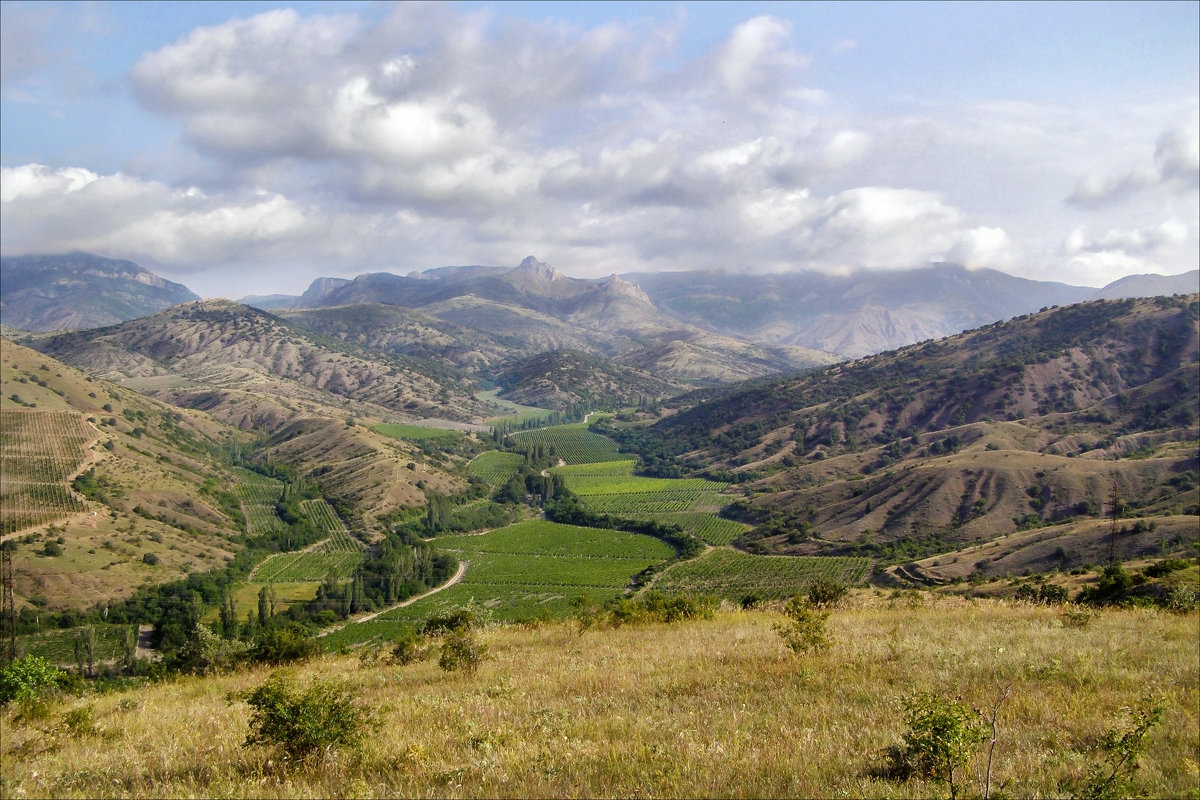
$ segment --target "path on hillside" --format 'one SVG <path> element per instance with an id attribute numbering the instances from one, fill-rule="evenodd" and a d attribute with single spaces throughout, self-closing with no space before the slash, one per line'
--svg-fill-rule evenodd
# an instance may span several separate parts
<path id="1" fill-rule="evenodd" d="M 446 582 L 422 594 L 410 598 L 388 607 L 357 618 L 348 620 L 342 623 L 327 629 L 318 634 L 318 638 L 341 629 L 349 625 L 368 621 L 392 610 L 405 607 L 454 585 L 462 579 L 469 565 L 469 561 L 460 561 L 456 573 Z"/>

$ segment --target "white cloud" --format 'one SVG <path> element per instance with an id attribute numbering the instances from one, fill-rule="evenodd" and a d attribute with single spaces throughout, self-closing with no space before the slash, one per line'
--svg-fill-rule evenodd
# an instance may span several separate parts
<path id="1" fill-rule="evenodd" d="M 1200 124 L 1193 120 L 1163 132 L 1159 137 L 1153 154 L 1153 165 L 1139 165 L 1117 173 L 1092 173 L 1081 178 L 1067 201 L 1071 204 L 1087 208 L 1095 208 L 1124 202 L 1142 193 L 1157 189 L 1172 191 L 1190 191 L 1200 187 Z"/>
<path id="2" fill-rule="evenodd" d="M 714 72 L 722 85 L 731 95 L 740 96 L 774 90 L 796 70 L 808 64 L 810 60 L 788 47 L 791 36 L 791 24 L 787 21 L 768 16 L 758 16 L 737 26 L 730 37 L 715 53 Z"/>

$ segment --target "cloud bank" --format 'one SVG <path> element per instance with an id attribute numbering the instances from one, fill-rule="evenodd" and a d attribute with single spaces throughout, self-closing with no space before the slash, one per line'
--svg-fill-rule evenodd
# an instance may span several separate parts
<path id="1" fill-rule="evenodd" d="M 5 165 L 2 186 L 4 253 L 81 249 L 139 259 L 198 287 L 229 286 L 229 294 L 301 289 L 278 284 L 280 267 L 299 283 L 317 276 L 468 263 L 509 264 L 532 252 L 579 276 L 652 269 L 822 270 L 903 269 L 938 260 L 1101 284 L 1114 271 L 1182 271 L 1195 250 L 1198 155 L 1194 100 L 1180 124 L 1161 131 L 1146 161 L 1114 172 L 1059 169 L 1075 185 L 1057 196 L 1076 222 L 1035 242 L 973 200 L 979 160 L 1003 178 L 1030 169 L 1026 156 L 1013 148 L 1013 109 L 985 110 L 974 125 L 937 116 L 885 118 L 853 113 L 807 78 L 814 55 L 797 50 L 791 23 L 768 15 L 749 18 L 703 55 L 681 59 L 675 45 L 680 19 L 582 29 L 555 23 L 537 24 L 434 5 L 399 4 L 383 19 L 369 23 L 353 14 L 317 16 L 281 9 L 192 31 L 172 44 L 144 55 L 128 73 L 128 87 L 144 109 L 177 125 L 186 159 L 147 158 L 147 167 L 101 175 L 75 165 Z M 1159 218 L 1138 229 L 1088 236 L 1089 215 L 1152 194 L 1167 203 Z M 1055 117 L 1024 110 L 1022 142 L 1050 138 Z M 826 49 L 844 54 L 858 49 L 851 40 L 836 40 Z M 937 180 L 921 172 L 925 164 L 940 165 Z M 1058 158 L 1079 144 L 1063 139 Z"/>

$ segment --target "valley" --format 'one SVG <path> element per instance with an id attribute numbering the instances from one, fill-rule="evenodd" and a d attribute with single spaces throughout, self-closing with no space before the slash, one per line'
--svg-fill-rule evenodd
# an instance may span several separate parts
<path id="1" fill-rule="evenodd" d="M 995 635 L 971 614 L 1029 629 L 1010 645 L 1075 659 L 1064 638 L 1079 614 L 1106 630 L 1128 629 L 1138 614 L 1165 630 L 1194 619 L 1200 590 L 1200 298 L 1196 294 L 1076 302 L 1018 314 L 947 336 L 852 357 L 857 345 L 831 352 L 730 336 L 729 312 L 672 294 L 676 317 L 655 311 L 667 284 L 575 280 L 529 258 L 518 269 L 455 268 L 422 277 L 374 276 L 322 283 L 292 307 L 266 311 L 228 301 L 198 300 L 102 327 L 60 332 L 8 332 L 0 359 L 4 555 L 11 560 L 18 650 L 73 673 L 147 689 L 146 678 L 191 673 L 204 681 L 245 682 L 269 665 L 299 662 L 308 675 L 340 674 L 355 682 L 403 666 L 400 678 L 433 692 L 432 652 L 447 635 L 493 648 L 453 681 L 516 681 L 504 665 L 561 638 L 570 653 L 629 647 L 647 632 L 676 644 L 690 671 L 745 667 L 716 705 L 793 669 L 829 693 L 886 640 L 889 654 L 923 650 L 909 625 L 930 626 L 937 612 L 960 622 L 950 637 Z M 823 595 L 837 655 L 781 651 L 789 604 Z M 523 776 L 519 789 L 626 786 L 594 765 L 565 783 Z M 986 668 L 1018 685 L 1027 704 L 1041 696 L 1027 669 L 993 657 Z M 1181 720 L 1197 683 L 1186 669 L 1161 686 Z M 890 655 L 887 680 L 948 685 Z M 214 773 L 196 783 L 162 782 L 167 791 L 215 792 L 227 778 Z M 447 788 L 417 760 L 405 772 L 435 795 Z M 54 755 L 5 749 L 5 781 L 14 758 L 29 769 Z M 6 738 L 27 749 L 28 724 L 5 712 Z M 882 731 L 896 725 L 869 701 L 857 712 Z M 99 717 L 123 737 L 140 736 L 105 705 Z M 1094 679 L 1116 693 L 1121 655 Z M 1177 633 L 1161 645 L 1167 661 L 1196 637 Z M 848 780 L 847 775 L 814 773 L 789 789 Z M 1177 787 L 1186 777 L 1158 767 L 1154 787 Z M 1193 741 L 1184 737 L 1159 746 L 1156 765 Z M 754 655 L 712 644 L 713 637 L 749 642 Z M 727 770 L 719 751 L 688 763 Z M 709 329 L 686 321 L 687 313 L 703 314 Z M 755 315 L 773 325 L 767 299 Z M 703 789 L 679 777 L 662 785 Z M 1050 768 L 1032 756 L 1025 770 Z"/>

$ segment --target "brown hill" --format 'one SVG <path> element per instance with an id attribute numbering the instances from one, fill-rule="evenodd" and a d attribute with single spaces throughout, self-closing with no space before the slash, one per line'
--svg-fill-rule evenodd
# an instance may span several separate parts
<path id="1" fill-rule="evenodd" d="M 1194 546 L 1198 503 L 1198 298 L 1185 297 L 1093 302 L 1055 309 L 786 380 L 764 381 L 697 405 L 686 401 L 649 429 L 617 428 L 612 433 L 662 469 L 665 460 L 743 480 L 746 496 L 735 512 L 759 526 L 740 540 L 743 547 L 764 552 L 875 555 L 885 564 L 956 551 L 1025 529 L 1054 530 L 1068 538 L 1053 547 L 1068 553 L 1041 567 L 1072 566 L 1094 558 L 1103 527 L 1092 523 L 1110 513 L 1119 495 L 1119 515 L 1142 517 L 1142 534 L 1153 524 L 1162 536 L 1155 547 Z"/>

